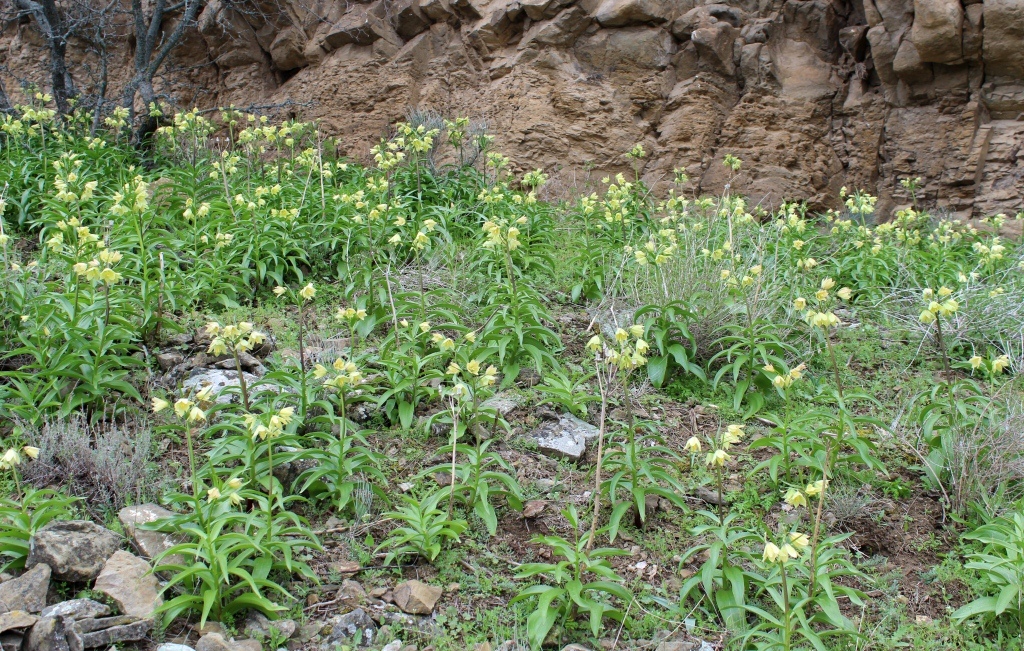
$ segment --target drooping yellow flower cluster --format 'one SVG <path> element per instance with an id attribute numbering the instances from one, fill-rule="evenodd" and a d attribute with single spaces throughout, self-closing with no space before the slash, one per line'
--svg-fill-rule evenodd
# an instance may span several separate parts
<path id="1" fill-rule="evenodd" d="M 149 207 L 149 185 L 142 177 L 137 175 L 131 183 L 124 185 L 122 191 L 113 193 L 113 203 L 109 209 L 112 215 L 120 217 L 130 214 L 142 215 Z"/>
<path id="2" fill-rule="evenodd" d="M 624 371 L 629 371 L 647 364 L 646 354 L 649 350 L 649 345 L 644 338 L 645 330 L 644 326 L 640 324 L 634 324 L 627 329 L 617 328 L 614 335 L 614 342 L 606 342 L 601 335 L 594 335 L 588 342 L 586 348 L 596 355 L 599 360 Z"/>
<path id="3" fill-rule="evenodd" d="M 108 249 L 100 250 L 96 259 L 91 260 L 87 263 L 83 262 L 74 263 L 72 269 L 79 278 L 83 277 L 91 283 L 100 282 L 108 286 L 114 285 L 121 280 L 122 275 L 114 270 L 113 266 L 122 260 L 123 256 L 120 252 L 112 251 Z"/>
<path id="4" fill-rule="evenodd" d="M 19 450 L 15 448 L 11 448 L 5 451 L 0 460 L 0 470 L 10 470 L 21 464 L 22 460 L 22 454 L 32 459 L 38 458 L 40 450 L 36 447 L 26 445 Z"/>
<path id="5" fill-rule="evenodd" d="M 543 173 L 542 169 L 536 169 L 523 175 L 522 185 L 535 190 L 543 185 L 548 179 L 548 175 Z"/>
<path id="6" fill-rule="evenodd" d="M 213 390 L 213 385 L 208 385 L 196 393 L 194 401 L 184 397 L 177 399 L 173 404 L 163 398 L 157 397 L 152 397 L 152 410 L 154 414 L 159 413 L 172 406 L 175 417 L 190 424 L 207 420 L 207 416 L 201 405 L 211 403 Z"/>
<path id="7" fill-rule="evenodd" d="M 763 367 L 764 372 L 772 377 L 772 383 L 777 389 L 784 390 L 790 388 L 794 382 L 802 378 L 806 365 L 802 363 L 796 367 L 784 373 L 777 371 L 773 365 L 769 364 Z"/>
<path id="8" fill-rule="evenodd" d="M 336 321 L 344 322 L 352 326 L 363 320 L 367 317 L 367 310 L 360 308 L 358 309 L 350 307 L 338 307 L 335 316 Z"/>
<path id="9" fill-rule="evenodd" d="M 487 238 L 482 245 L 489 249 L 514 251 L 522 244 L 519 240 L 520 231 L 517 226 L 525 223 L 528 219 L 524 216 L 517 218 L 513 224 L 506 218 L 495 218 L 487 220 L 482 226 L 482 230 L 487 234 Z"/>
<path id="10" fill-rule="evenodd" d="M 212 503 L 224 498 L 228 499 L 232 505 L 237 506 L 241 503 L 242 499 L 238 492 L 243 487 L 243 481 L 238 477 L 233 477 L 222 485 L 226 492 L 222 491 L 220 487 L 214 486 L 207 490 L 207 502 Z"/>
<path id="11" fill-rule="evenodd" d="M 1007 355 L 1004 354 L 990 360 L 986 360 L 980 356 L 975 355 L 968 360 L 972 370 L 978 370 L 983 367 L 993 376 L 1001 374 L 1011 363 Z"/>
<path id="12" fill-rule="evenodd" d="M 784 564 L 791 560 L 799 557 L 801 551 L 810 545 L 809 537 L 805 534 L 799 533 L 794 531 L 789 533 L 786 541 L 781 547 L 770 541 L 766 541 L 762 557 L 764 562 Z"/>
<path id="13" fill-rule="evenodd" d="M 314 366 L 313 374 L 316 379 L 321 379 L 330 375 L 323 386 L 340 391 L 344 391 L 359 386 L 365 382 L 365 377 L 354 362 L 338 357 L 329 369 L 321 363 Z"/>
<path id="14" fill-rule="evenodd" d="M 229 353 L 241 353 L 246 352 L 262 344 L 265 340 L 265 336 L 262 332 L 255 330 L 253 324 L 249 322 L 243 322 L 222 326 L 216 322 L 209 322 L 204 331 L 213 337 L 207 352 L 217 356 Z"/>
<path id="15" fill-rule="evenodd" d="M 280 409 L 275 412 L 270 412 L 259 416 L 252 414 L 246 414 L 243 418 L 245 425 L 253 439 L 265 440 L 279 438 L 284 432 L 284 428 L 291 423 L 294 417 L 294 408 L 289 406 Z"/>
<path id="16" fill-rule="evenodd" d="M 404 143 L 399 139 L 389 141 L 382 141 L 370 149 L 370 152 L 373 156 L 378 168 L 383 171 L 389 171 L 400 165 L 405 158 L 405 153 L 403 150 Z"/>
<path id="17" fill-rule="evenodd" d="M 425 125 L 421 124 L 415 127 L 407 123 L 399 123 L 396 127 L 402 135 L 402 143 L 406 150 L 416 153 L 426 153 L 432 149 L 434 139 L 440 132 L 439 128 L 428 129 Z"/>
<path id="18" fill-rule="evenodd" d="M 925 324 L 930 324 L 936 321 L 937 318 L 943 318 L 951 316 L 959 309 L 959 303 L 951 297 L 953 291 L 947 287 L 944 286 L 939 289 L 937 293 L 930 288 L 925 288 L 922 293 L 922 297 L 927 307 L 919 314 L 919 320 Z"/>
<path id="19" fill-rule="evenodd" d="M 638 264 L 642 266 L 650 264 L 660 266 L 671 260 L 678 250 L 677 233 L 675 229 L 665 228 L 654 232 L 643 247 L 634 250 L 627 245 L 626 253 L 632 252 Z"/>
<path id="20" fill-rule="evenodd" d="M 832 296 L 831 291 L 835 286 L 835 281 L 831 278 L 826 278 L 821 281 L 819 288 L 813 295 L 819 309 L 809 309 L 805 311 L 803 317 L 808 324 L 826 331 L 841 324 L 840 320 L 830 308 L 832 304 Z M 835 296 L 844 301 L 849 301 L 852 296 L 852 290 L 848 287 L 844 287 L 835 292 Z M 803 310 L 807 308 L 808 302 L 805 298 L 799 297 L 794 300 L 794 309 Z"/>
<path id="21" fill-rule="evenodd" d="M 157 136 L 165 138 L 172 138 L 178 135 L 187 135 L 197 139 L 204 138 L 216 130 L 216 126 L 208 119 L 200 113 L 198 108 L 194 108 L 190 111 L 174 114 L 173 125 L 162 126 L 157 129 Z"/>
<path id="22" fill-rule="evenodd" d="M 56 200 L 66 203 L 84 202 L 92 199 L 98 186 L 98 181 L 92 181 L 82 182 L 81 171 L 83 161 L 77 153 L 63 153 L 59 159 L 51 162 L 55 171 L 54 184 L 57 191 L 53 195 Z"/>
<path id="23" fill-rule="evenodd" d="M 475 389 L 493 386 L 497 380 L 497 368 L 493 365 L 489 365 L 484 369 L 482 363 L 475 359 L 471 359 L 463 367 L 455 361 L 450 362 L 446 370 L 446 374 L 451 376 L 454 383 L 451 392 L 454 397 L 461 399 L 471 398 Z"/>
<path id="24" fill-rule="evenodd" d="M 784 501 L 792 507 L 808 507 L 808 498 L 816 497 L 821 495 L 824 489 L 826 482 L 823 480 L 819 480 L 808 484 L 803 490 L 796 488 L 792 488 L 788 489 L 784 497 Z"/>
<path id="25" fill-rule="evenodd" d="M 1004 258 L 1005 246 L 1001 244 L 999 236 L 995 236 L 987 243 L 975 242 L 972 248 L 979 256 L 979 262 L 984 265 L 989 265 Z"/>
<path id="26" fill-rule="evenodd" d="M 721 435 L 717 449 L 708 453 L 705 461 L 706 465 L 719 468 L 723 467 L 731 458 L 727 451 L 734 445 L 740 442 L 745 434 L 743 425 L 734 424 L 730 424 Z"/>
<path id="27" fill-rule="evenodd" d="M 461 147 L 466 137 L 468 128 L 470 123 L 469 118 L 465 117 L 459 117 L 454 120 L 444 120 L 444 126 L 446 131 L 449 144 L 454 147 Z"/>
<path id="28" fill-rule="evenodd" d="M 633 201 L 634 184 L 627 181 L 621 173 L 616 175 L 614 184 L 608 176 L 601 181 L 608 186 L 603 199 L 603 217 L 608 224 L 620 223 L 632 218 L 634 210 Z"/>

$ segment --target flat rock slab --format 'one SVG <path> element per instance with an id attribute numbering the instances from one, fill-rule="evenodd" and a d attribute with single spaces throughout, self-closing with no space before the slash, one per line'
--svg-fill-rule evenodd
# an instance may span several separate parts
<path id="1" fill-rule="evenodd" d="M 34 625 L 39 618 L 23 610 L 13 610 L 0 615 L 0 633 L 15 629 L 22 629 Z"/>
<path id="2" fill-rule="evenodd" d="M 182 540 L 174 535 L 147 529 L 142 526 L 166 518 L 173 517 L 174 513 L 155 504 L 143 504 L 124 507 L 118 514 L 118 518 L 127 533 L 142 556 L 148 559 L 154 558 Z M 158 564 L 181 564 L 185 560 L 180 555 L 164 557 Z"/>
<path id="3" fill-rule="evenodd" d="M 528 435 L 536 444 L 541 453 L 554 458 L 564 458 L 577 461 L 584 455 L 588 442 L 597 439 L 599 432 L 598 428 L 570 414 L 562 414 L 557 421 L 549 420 L 542 423 Z"/>
<path id="4" fill-rule="evenodd" d="M 114 644 L 125 642 L 134 642 L 142 640 L 152 631 L 154 623 L 152 619 L 140 619 L 122 616 L 98 619 L 76 621 L 74 625 L 74 631 L 80 641 L 82 648 L 108 647 Z"/>
<path id="5" fill-rule="evenodd" d="M 411 580 L 399 584 L 394 591 L 394 602 L 404 612 L 417 615 L 428 615 L 432 613 L 437 602 L 442 594 L 442 589 L 416 580 Z"/>
<path id="6" fill-rule="evenodd" d="M 503 418 L 507 418 L 512 412 L 523 404 L 524 400 L 520 397 L 508 392 L 504 392 L 493 396 L 483 401 L 480 406 L 483 409 L 493 409 Z M 496 429 L 496 424 L 493 418 L 486 418 L 481 421 L 473 422 L 472 429 L 474 435 L 481 438 L 490 436 Z"/>
<path id="7" fill-rule="evenodd" d="M 154 610 L 163 603 L 158 591 L 158 584 L 148 562 L 127 552 L 118 550 L 108 559 L 94 584 L 94 590 L 112 599 L 123 614 L 134 617 L 146 618 L 152 616 Z"/>
<path id="8" fill-rule="evenodd" d="M 49 566 L 44 563 L 35 566 L 20 576 L 0 584 L 0 612 L 5 612 L 17 609 L 33 613 L 37 613 L 43 610 L 46 605 L 46 596 L 52 571 Z"/>
<path id="9" fill-rule="evenodd" d="M 272 634 L 272 630 L 276 630 L 283 638 L 288 639 L 294 636 L 298 627 L 297 623 L 291 619 L 270 620 L 264 615 L 256 610 L 250 613 L 245 622 L 244 629 L 244 633 L 251 638 L 261 637 L 265 637 L 269 638 Z"/>
<path id="10" fill-rule="evenodd" d="M 372 645 L 376 636 L 377 626 L 371 617 L 360 607 L 348 613 L 333 618 L 328 622 L 331 626 L 331 632 L 326 640 L 320 646 L 321 651 L 332 651 L 341 643 L 359 639 L 359 646 L 365 647 Z"/>
<path id="11" fill-rule="evenodd" d="M 262 651 L 262 646 L 258 641 L 250 639 L 236 640 L 226 637 L 220 633 L 212 632 L 202 636 L 196 646 L 196 651 Z"/>
<path id="12" fill-rule="evenodd" d="M 40 614 L 44 617 L 67 617 L 75 620 L 101 617 L 105 617 L 111 614 L 109 606 L 93 600 L 84 599 L 75 599 L 66 601 L 44 608 Z"/>
<path id="13" fill-rule="evenodd" d="M 80 520 L 52 521 L 40 529 L 32 536 L 26 566 L 31 567 L 41 563 L 49 565 L 54 579 L 71 582 L 87 582 L 97 577 L 102 569 L 104 564 L 120 546 L 120 538 L 115 533 L 90 521 Z"/>
<path id="14" fill-rule="evenodd" d="M 195 370 L 183 383 L 183 387 L 188 390 L 199 391 L 211 385 L 215 404 L 226 404 L 235 400 L 239 395 L 240 384 L 237 371 L 204 368 Z M 258 377 L 250 373 L 244 373 L 245 382 L 248 388 L 258 381 Z M 251 395 L 253 390 L 249 389 Z"/>

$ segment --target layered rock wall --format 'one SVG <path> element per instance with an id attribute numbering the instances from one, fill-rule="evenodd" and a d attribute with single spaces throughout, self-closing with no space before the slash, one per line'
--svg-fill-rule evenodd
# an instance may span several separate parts
<path id="1" fill-rule="evenodd" d="M 358 158 L 389 128 L 415 109 L 432 109 L 448 116 L 464 115 L 486 123 L 497 139 L 496 146 L 522 168 L 544 167 L 562 187 L 582 188 L 586 179 L 629 168 L 624 154 L 639 141 L 649 153 L 641 173 L 654 185 L 666 185 L 676 168 L 684 168 L 699 192 L 720 192 L 726 183 L 766 206 L 788 199 L 807 199 L 816 207 L 835 205 L 840 186 L 863 188 L 879 195 L 883 213 L 910 201 L 898 180 L 921 176 L 924 204 L 965 217 L 1020 210 L 1024 197 L 1024 0 L 724 0 L 715 4 L 696 0 L 288 0 L 209 0 L 199 19 L 199 34 L 177 56 L 185 62 L 209 61 L 198 77 L 211 93 L 196 96 L 207 105 L 292 104 L 299 117 L 318 120 Z M 729 152 L 745 161 L 742 171 L 733 178 L 719 162 Z"/>

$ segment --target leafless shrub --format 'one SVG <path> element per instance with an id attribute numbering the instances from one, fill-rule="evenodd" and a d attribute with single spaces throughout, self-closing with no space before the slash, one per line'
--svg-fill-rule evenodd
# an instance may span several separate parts
<path id="1" fill-rule="evenodd" d="M 352 492 L 353 507 L 358 522 L 363 523 L 369 523 L 375 521 L 377 516 L 377 510 L 375 507 L 375 497 L 371 484 L 361 479 L 355 486 Z"/>
<path id="2" fill-rule="evenodd" d="M 1020 372 L 1024 347 L 1024 287 L 1016 286 L 1012 278 L 997 277 L 983 282 L 970 282 L 953 294 L 961 307 L 943 322 L 943 336 L 945 340 L 976 350 L 982 356 L 988 356 L 986 349 L 992 347 L 1005 353 L 1011 358 L 1011 366 L 1015 372 Z M 922 341 L 934 346 L 935 327 L 920 321 L 919 316 L 924 307 L 922 294 L 925 284 L 918 289 L 895 290 L 878 306 L 885 320 L 900 325 L 908 331 L 919 335 Z M 903 285 L 913 288 L 916 284 Z"/>
<path id="3" fill-rule="evenodd" d="M 721 335 L 720 327 L 738 321 L 736 305 L 728 284 L 723 281 L 723 272 L 739 273 L 729 255 L 714 255 L 722 243 L 713 239 L 716 232 L 715 221 L 724 219 L 718 207 L 712 207 L 700 213 L 695 208 L 682 220 L 707 223 L 703 229 L 688 228 L 677 233 L 678 251 L 661 266 L 624 264 L 621 273 L 621 291 L 637 305 L 664 304 L 682 299 L 696 316 L 687 324 L 696 344 L 698 359 L 708 359 L 716 353 L 715 343 Z M 789 296 L 786 269 L 780 267 L 771 253 L 777 245 L 778 230 L 759 227 L 757 223 L 744 223 L 733 226 L 733 241 L 745 248 L 744 265 L 761 264 L 762 269 L 750 291 L 745 294 L 745 310 L 749 311 L 751 320 L 768 319 L 780 325 L 790 321 L 778 296 Z"/>
<path id="4" fill-rule="evenodd" d="M 836 526 L 841 529 L 845 529 L 852 523 L 862 518 L 872 516 L 878 511 L 874 507 L 875 499 L 871 494 L 854 486 L 846 485 L 838 485 L 828 491 L 826 503 L 827 512 L 834 516 Z"/>
<path id="5" fill-rule="evenodd" d="M 1024 496 L 1024 404 L 1016 397 L 1000 411 L 1001 417 L 980 421 L 974 426 L 965 426 L 943 434 L 941 455 L 934 454 L 927 458 L 930 473 L 933 477 L 944 478 L 944 488 L 954 510 L 962 512 L 969 504 L 988 501 L 989 496 L 998 495 L 1011 502 Z"/>
<path id="6" fill-rule="evenodd" d="M 119 509 L 129 501 L 138 502 L 150 496 L 152 483 L 151 456 L 151 435 L 148 423 L 142 420 L 130 419 L 120 424 L 90 425 L 84 417 L 77 414 L 67 418 L 49 420 L 29 436 L 40 449 L 38 460 L 26 466 L 26 480 L 37 486 L 57 485 L 66 487 L 71 494 L 84 497 L 90 510 Z"/>

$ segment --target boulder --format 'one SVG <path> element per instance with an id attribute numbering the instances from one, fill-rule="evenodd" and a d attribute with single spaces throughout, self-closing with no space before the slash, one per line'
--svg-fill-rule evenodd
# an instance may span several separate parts
<path id="1" fill-rule="evenodd" d="M 964 12 L 959 0 L 914 0 L 914 20 L 909 37 L 923 62 L 952 63 L 962 60 L 962 29 L 964 18 Z"/>
<path id="2" fill-rule="evenodd" d="M 495 7 L 484 17 L 474 23 L 467 31 L 467 35 L 471 43 L 485 55 L 504 46 L 522 29 L 522 23 L 514 20 L 513 15 L 510 11 L 510 3 L 503 0 L 498 0 Z M 516 10 L 520 10 L 517 3 Z"/>
<path id="3" fill-rule="evenodd" d="M 690 39 L 693 31 L 702 27 L 708 27 L 720 23 L 724 23 L 736 28 L 740 28 L 747 22 L 746 15 L 741 9 L 723 4 L 709 4 L 691 9 L 678 18 L 674 20 L 671 26 L 671 32 L 678 40 L 685 41 Z"/>
<path id="4" fill-rule="evenodd" d="M 113 600 L 123 614 L 142 618 L 151 617 L 154 610 L 163 603 L 159 594 L 157 580 L 148 562 L 127 552 L 117 551 L 106 562 L 94 585 L 95 590 Z"/>
<path id="5" fill-rule="evenodd" d="M 867 36 L 875 68 L 883 84 L 894 86 L 898 80 L 893 69 L 893 64 L 897 51 L 890 36 L 882 24 L 868 29 Z"/>
<path id="6" fill-rule="evenodd" d="M 23 629 L 34 625 L 39 618 L 23 610 L 13 610 L 0 614 L 0 634 L 13 629 Z"/>
<path id="7" fill-rule="evenodd" d="M 350 609 L 354 609 L 362 604 L 365 600 L 367 595 L 363 587 L 359 582 L 349 579 L 344 579 L 342 584 L 335 597 L 343 607 Z"/>
<path id="8" fill-rule="evenodd" d="M 669 65 L 676 46 L 671 34 L 663 28 L 627 27 L 618 29 L 602 29 L 591 35 L 587 35 L 577 40 L 574 49 L 580 61 L 599 70 L 614 73 L 624 80 L 649 75 L 654 71 L 663 70 Z"/>
<path id="9" fill-rule="evenodd" d="M 986 76 L 1003 76 L 1018 80 L 1024 77 L 1024 4 L 1018 0 L 984 0 L 983 54 Z"/>
<path id="10" fill-rule="evenodd" d="M 602 27 L 620 27 L 639 24 L 650 23 L 660 24 L 668 21 L 671 17 L 675 3 L 670 0 L 603 0 L 595 12 L 595 18 Z"/>
<path id="11" fill-rule="evenodd" d="M 930 65 L 922 60 L 915 46 L 911 40 L 905 38 L 900 45 L 893 61 L 893 70 L 898 77 L 909 84 L 917 84 L 926 83 L 932 80 L 932 70 Z"/>
<path id="12" fill-rule="evenodd" d="M 510 414 L 522 404 L 523 400 L 518 396 L 509 392 L 504 392 L 495 395 L 483 401 L 479 407 L 488 410 L 492 409 L 503 418 L 507 418 Z M 474 435 L 478 437 L 486 437 L 491 435 L 492 430 L 496 432 L 494 418 L 486 418 L 481 421 L 474 422 L 472 429 Z M 524 44 L 536 30 L 557 21 L 558 20 L 536 26 L 523 38 Z M 575 10 L 583 11 L 577 7 L 574 7 L 562 13 L 571 12 Z M 537 42 L 541 43 L 545 42 L 538 38 Z"/>
<path id="13" fill-rule="evenodd" d="M 448 19 L 454 17 L 454 11 L 447 0 L 419 0 L 419 6 L 424 15 L 431 20 L 438 21 L 443 21 Z"/>
<path id="14" fill-rule="evenodd" d="M 430 21 L 419 6 L 418 0 L 397 0 L 390 5 L 390 17 L 392 26 L 398 35 L 407 40 L 412 38 L 429 28 Z"/>
<path id="15" fill-rule="evenodd" d="M 154 622 L 150 619 L 140 619 L 129 616 L 117 616 L 117 617 L 77 620 L 67 631 L 68 637 L 73 651 L 78 643 L 84 649 L 101 647 L 106 649 L 112 645 L 128 642 L 137 642 L 146 638 L 153 628 Z M 66 625 L 69 620 L 64 619 Z"/>
<path id="16" fill-rule="evenodd" d="M 321 651 L 334 651 L 337 646 L 343 642 L 350 642 L 358 639 L 360 647 L 372 646 L 378 628 L 371 617 L 363 609 L 359 608 L 346 614 L 337 616 L 328 621 L 331 631 L 327 638 L 320 646 Z M 204 651 L 202 648 L 196 651 Z"/>
<path id="17" fill-rule="evenodd" d="M 287 27 L 279 32 L 269 47 L 269 52 L 275 68 L 284 71 L 294 70 L 307 64 L 304 54 L 306 43 L 305 34 L 295 27 Z"/>
<path id="18" fill-rule="evenodd" d="M 15 631 L 9 631 L 4 633 L 0 634 L 0 651 L 21 651 L 26 634 Z"/>
<path id="19" fill-rule="evenodd" d="M 557 421 L 551 420 L 546 420 L 528 435 L 537 445 L 541 453 L 556 458 L 564 458 L 577 461 L 584 455 L 588 442 L 597 439 L 599 432 L 598 428 L 570 414 L 562 414 Z"/>
<path id="20" fill-rule="evenodd" d="M 38 564 L 20 576 L 0 583 L 0 612 L 6 612 L 18 609 L 33 613 L 41 612 L 45 606 L 51 571 L 50 567 L 45 564 Z"/>
<path id="21" fill-rule="evenodd" d="M 165 372 L 169 371 L 179 364 L 181 364 L 184 360 L 183 354 L 177 351 L 168 351 L 156 355 L 157 362 L 161 370 Z"/>
<path id="22" fill-rule="evenodd" d="M 709 68 L 728 76 L 734 75 L 736 70 L 733 54 L 734 50 L 734 43 L 738 34 L 736 29 L 729 24 L 721 22 L 694 30 L 691 35 L 691 40 L 696 47 L 701 62 L 706 63 Z"/>
<path id="23" fill-rule="evenodd" d="M 70 632 L 66 629 L 65 621 L 70 625 L 70 621 L 60 617 L 45 617 L 39 619 L 29 630 L 22 647 L 23 651 L 70 651 L 70 646 L 68 638 Z"/>
<path id="24" fill-rule="evenodd" d="M 195 651 L 193 648 L 186 645 L 181 644 L 169 643 L 165 643 L 160 645 L 156 648 L 156 651 Z"/>
<path id="25" fill-rule="evenodd" d="M 43 563 L 49 566 L 54 579 L 71 582 L 85 582 L 94 579 L 101 571 L 105 562 L 120 547 L 120 539 L 115 533 L 90 521 L 80 520 L 71 521 L 53 521 L 38 530 L 31 538 L 29 555 L 26 561 L 27 568 Z"/>
<path id="26" fill-rule="evenodd" d="M 846 52 L 856 61 L 863 61 L 867 51 L 868 42 L 866 38 L 868 27 L 863 25 L 857 26 L 850 26 L 840 29 L 839 34 L 839 39 L 842 49 Z"/>
<path id="27" fill-rule="evenodd" d="M 965 20 L 963 30 L 963 55 L 966 61 L 976 62 L 980 60 L 982 55 L 983 6 L 979 4 L 968 5 L 965 9 Z"/>
<path id="28" fill-rule="evenodd" d="M 244 372 L 261 375 L 266 371 L 260 359 L 247 352 L 240 352 L 237 366 L 233 356 L 225 356 L 225 358 L 212 361 L 212 366 L 219 369 L 231 371 L 235 371 L 239 365 Z M 292 45 L 302 47 L 295 56 L 301 56 L 304 60 L 304 50 L 305 44 L 304 40 L 296 40 Z M 284 30 L 279 36 L 283 36 L 287 37 L 289 30 Z M 300 61 L 298 64 L 292 67 L 299 67 Z M 299 36 L 295 36 L 294 39 L 299 39 Z M 272 42 L 270 47 L 274 47 Z M 281 68 L 286 70 L 290 68 Z"/>
<path id="29" fill-rule="evenodd" d="M 237 399 L 240 384 L 237 371 L 217 369 L 201 368 L 194 371 L 183 383 L 183 388 L 192 391 L 198 391 L 212 385 L 212 393 L 214 397 L 214 402 L 218 404 L 227 404 Z M 256 375 L 243 372 L 247 388 L 252 386 L 258 379 Z M 253 390 L 249 389 L 251 395 Z"/>
<path id="30" fill-rule="evenodd" d="M 219 632 L 210 632 L 201 637 L 196 646 L 195 651 L 262 651 L 262 646 L 258 641 L 250 639 L 236 640 L 232 638 L 227 638 Z"/>
<path id="31" fill-rule="evenodd" d="M 124 507 L 118 513 L 118 518 L 127 534 L 131 539 L 138 552 L 147 559 L 153 559 L 182 540 L 171 534 L 146 529 L 139 526 L 174 516 L 174 513 L 155 504 L 149 503 Z M 160 564 L 170 563 L 175 564 L 183 562 L 183 558 L 179 556 L 171 556 L 161 559 Z"/>
<path id="32" fill-rule="evenodd" d="M 523 48 L 532 43 L 539 45 L 556 46 L 567 46 L 572 44 L 587 28 L 591 23 L 591 19 L 581 7 L 573 6 L 563 11 L 551 20 L 535 24 L 524 36 L 521 41 L 519 48 Z M 503 406 L 510 404 L 510 398 L 505 398 L 501 401 L 492 405 Z M 484 402 L 485 407 L 489 401 L 496 401 L 500 396 L 495 396 Z M 513 403 L 510 411 L 519 403 Z"/>
<path id="33" fill-rule="evenodd" d="M 530 19 L 534 21 L 540 21 L 554 17 L 565 7 L 572 4 L 573 0 L 520 0 L 520 4 L 523 10 Z"/>
<path id="34" fill-rule="evenodd" d="M 276 630 L 281 637 L 288 639 L 294 636 L 298 627 L 295 621 L 291 619 L 270 620 L 260 612 L 252 611 L 245 621 L 243 632 L 251 638 L 269 638 L 272 634 L 272 630 Z"/>
<path id="35" fill-rule="evenodd" d="M 111 612 L 110 608 L 106 605 L 91 599 L 82 598 L 65 601 L 59 603 L 45 608 L 41 611 L 41 616 L 46 617 L 65 617 L 73 620 L 104 617 L 108 616 Z"/>
<path id="36" fill-rule="evenodd" d="M 384 5 L 379 1 L 372 4 L 354 4 L 331 28 L 325 36 L 324 41 L 329 48 L 336 49 L 348 44 L 368 45 L 380 38 L 379 30 L 375 29 L 376 23 L 380 22 L 383 15 Z"/>
<path id="37" fill-rule="evenodd" d="M 428 615 L 432 613 L 436 603 L 440 598 L 443 592 L 441 588 L 424 583 L 417 580 L 411 580 L 399 584 L 394 591 L 395 604 L 403 611 L 409 614 L 420 615 Z"/>
<path id="38" fill-rule="evenodd" d="M 901 40 L 911 27 L 913 19 L 914 0 L 875 0 L 874 4 L 881 17 L 886 30 L 897 42 Z"/>

